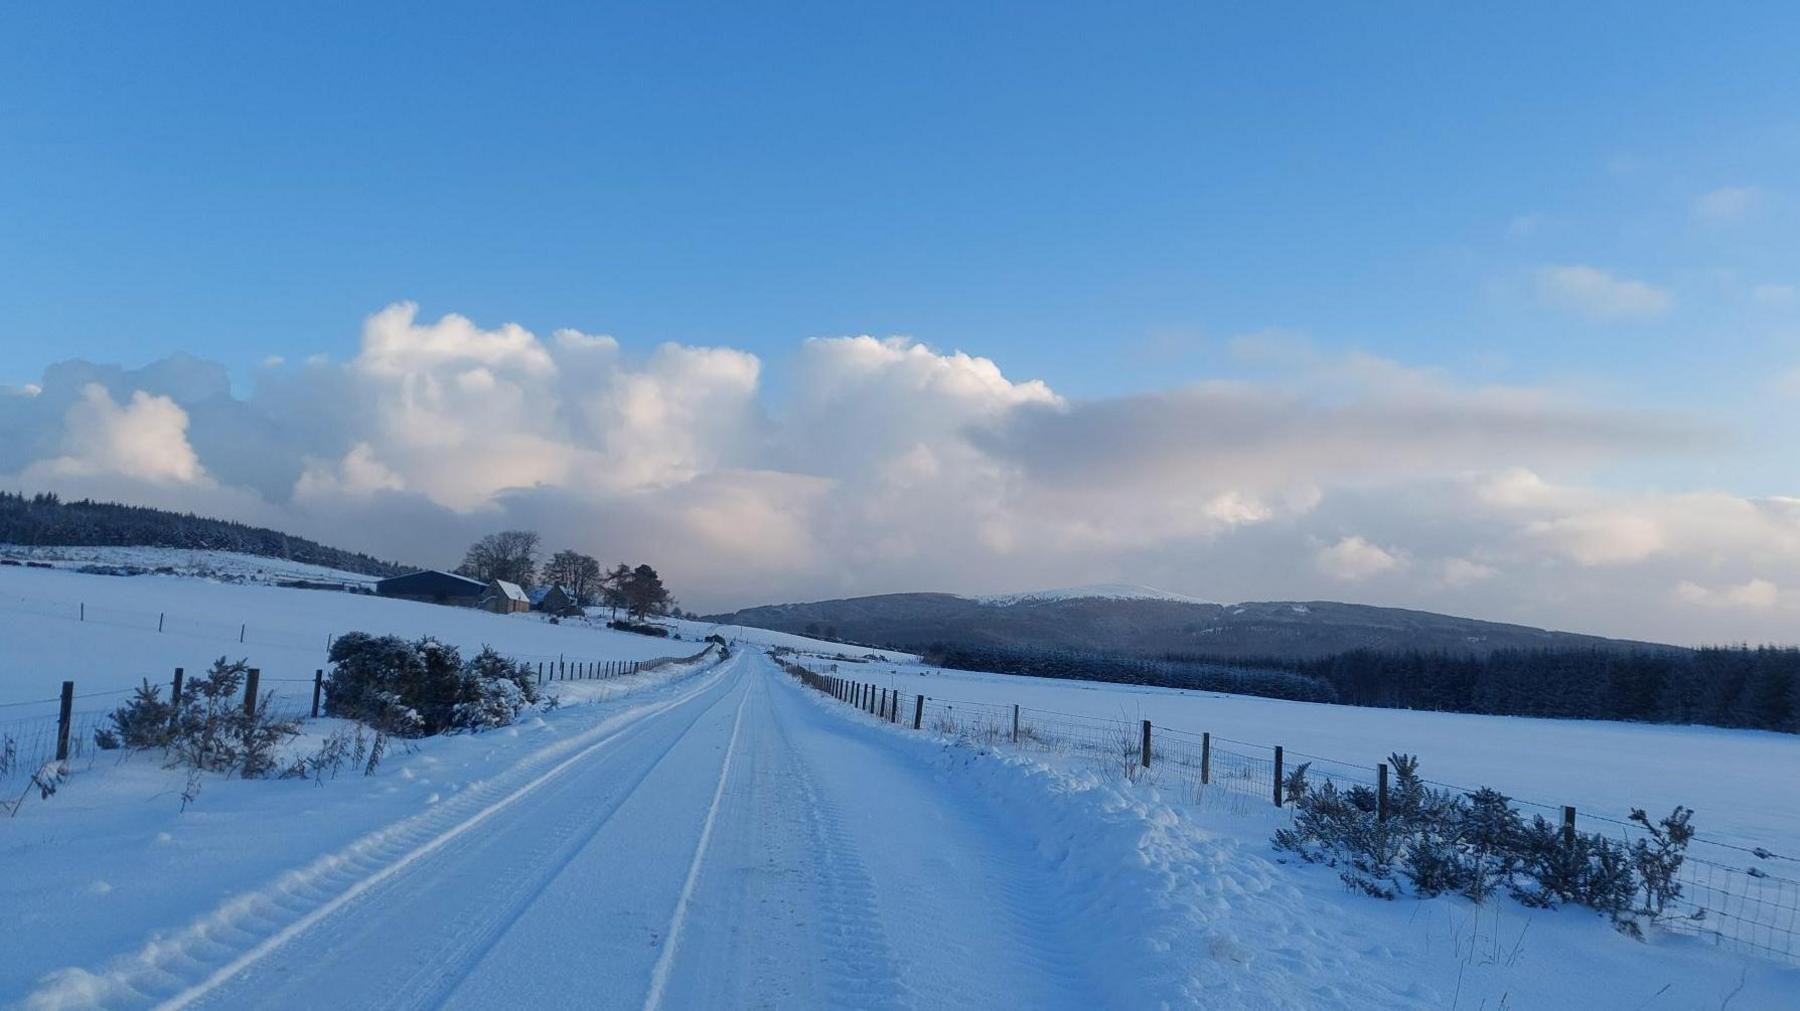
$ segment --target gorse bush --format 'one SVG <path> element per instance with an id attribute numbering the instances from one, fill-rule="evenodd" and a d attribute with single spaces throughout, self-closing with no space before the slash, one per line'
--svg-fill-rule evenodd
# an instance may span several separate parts
<path id="1" fill-rule="evenodd" d="M 220 656 L 205 676 L 188 683 L 179 702 L 162 700 L 160 687 L 144 682 L 130 700 L 111 715 L 112 726 L 96 731 L 96 743 L 103 748 L 164 749 L 172 765 L 203 771 L 236 772 L 246 778 L 264 777 L 276 769 L 276 753 L 282 744 L 299 733 L 297 721 L 275 718 L 269 713 L 270 692 L 246 710 L 242 695 L 248 665 L 246 660 L 231 661 Z"/>
<path id="2" fill-rule="evenodd" d="M 1404 882 L 1419 897 L 1456 893 L 1480 903 L 1503 890 L 1526 905 L 1547 908 L 1564 902 L 1585 906 L 1607 915 L 1621 931 L 1641 938 L 1643 924 L 1671 917 L 1682 891 L 1677 877 L 1693 833 L 1690 810 L 1679 806 L 1671 816 L 1655 823 L 1641 810 L 1633 810 L 1632 821 L 1642 827 L 1646 837 L 1630 844 L 1595 833 L 1574 833 L 1571 839 L 1539 815 L 1526 823 L 1505 795 L 1486 788 L 1463 794 L 1429 788 L 1419 777 L 1416 757 L 1396 754 L 1388 759 L 1395 774 L 1387 820 L 1380 819 L 1378 794 L 1363 785 L 1341 790 L 1328 781 L 1315 788 L 1307 780 L 1307 765 L 1298 766 L 1284 783 L 1296 809 L 1293 827 L 1276 830 L 1274 844 L 1309 861 L 1337 868 L 1346 886 L 1374 897 L 1397 898 Z"/>
<path id="3" fill-rule="evenodd" d="M 476 730 L 510 724 L 522 710 L 540 700 L 533 673 L 487 647 L 465 663 L 456 647 L 425 637 L 411 641 L 395 636 L 373 636 L 356 631 L 337 638 L 329 654 L 334 667 L 325 684 L 325 712 L 330 715 L 358 720 L 384 733 L 408 739 L 460 729 Z"/>

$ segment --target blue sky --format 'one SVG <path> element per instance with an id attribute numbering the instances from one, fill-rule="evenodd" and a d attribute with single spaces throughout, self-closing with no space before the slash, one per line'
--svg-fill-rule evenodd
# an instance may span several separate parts
<path id="1" fill-rule="evenodd" d="M 0 31 L 0 385 L 36 383 L 47 365 L 73 356 L 134 368 L 178 352 L 225 364 L 239 398 L 251 396 L 267 358 L 356 360 L 369 314 L 404 299 L 426 320 L 457 312 L 479 325 L 610 334 L 642 361 L 666 341 L 756 355 L 764 402 L 787 396 L 809 337 L 899 336 L 993 360 L 1012 382 L 1039 379 L 1072 403 L 1153 394 L 1214 380 L 1299 384 L 1292 347 L 1316 363 L 1366 355 L 1467 388 L 1524 387 L 1605 410 L 1674 412 L 1715 434 L 1709 452 L 1611 456 L 1584 466 L 1591 487 L 1774 496 L 1794 493 L 1791 370 L 1800 365 L 1800 14 L 1790 5 L 1310 5 L 671 5 L 518 10 L 494 5 L 198 4 L 92 7 L 6 4 Z"/>
<path id="2" fill-rule="evenodd" d="M 1774 351 L 1753 317 L 1694 299 L 1647 328 L 1600 327 L 1559 317 L 1504 287 L 1542 262 L 1590 263 L 1666 286 L 1705 270 L 1740 270 L 1748 283 L 1793 282 L 1792 213 L 1718 233 L 1693 221 L 1692 200 L 1723 185 L 1781 190 L 1800 166 L 1794 51 L 1800 19 L 1789 9 L 1541 5 L 1532 10 L 1450 11 L 1425 5 L 1277 10 L 1192 5 L 907 5 L 604 11 L 590 4 L 526 16 L 490 5 L 257 7 L 191 4 L 181 9 L 12 7 L 0 62 L 1 193 L 0 328 L 16 382 L 67 350 L 127 361 L 179 349 L 229 362 L 241 377 L 266 354 L 352 353 L 357 319 L 399 297 L 484 320 L 607 331 L 631 344 L 724 342 L 778 356 L 804 336 L 894 332 L 984 355 L 1081 396 L 1145 387 L 1218 362 L 1168 359 L 1171 341 L 1279 328 L 1412 361 L 1518 377 L 1597 377 L 1688 397 Z"/>

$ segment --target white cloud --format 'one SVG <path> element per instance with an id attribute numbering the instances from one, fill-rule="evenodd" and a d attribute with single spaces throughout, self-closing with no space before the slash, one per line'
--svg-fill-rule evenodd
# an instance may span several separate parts
<path id="1" fill-rule="evenodd" d="M 1753 578 L 1741 584 L 1718 587 L 1709 587 L 1685 580 L 1677 584 L 1675 592 L 1677 598 L 1682 602 L 1703 607 L 1760 610 L 1772 609 L 1779 603 L 1781 594 L 1777 585 L 1765 579 Z"/>
<path id="2" fill-rule="evenodd" d="M 1547 304 L 1598 319 L 1616 320 L 1657 316 L 1668 310 L 1673 303 L 1673 296 L 1669 291 L 1642 281 L 1621 277 L 1591 266 L 1581 265 L 1554 265 L 1541 268 L 1535 276 L 1539 297 Z"/>
<path id="3" fill-rule="evenodd" d="M 1447 586 L 1454 588 L 1463 588 L 1498 576 L 1498 570 L 1491 566 L 1465 558 L 1449 558 L 1441 564 L 1441 580 Z"/>
<path id="4" fill-rule="evenodd" d="M 65 414 L 62 455 L 36 464 L 26 472 L 29 479 L 40 481 L 62 478 L 113 475 L 160 484 L 195 483 L 206 477 L 198 457 L 187 439 L 188 414 L 169 398 L 135 391 L 126 405 L 119 405 L 102 385 L 92 382 L 82 389 L 81 397 Z"/>
<path id="5" fill-rule="evenodd" d="M 1695 200 L 1693 211 L 1696 218 L 1708 224 L 1718 225 L 1740 220 L 1754 211 L 1763 203 L 1765 195 L 1760 188 L 1753 186 L 1728 186 L 1716 189 L 1702 195 Z"/>
<path id="6" fill-rule="evenodd" d="M 1613 565 L 1642 561 L 1666 547 L 1664 534 L 1655 519 L 1623 510 L 1601 510 L 1534 522 L 1526 528 L 1528 535 L 1584 566 Z"/>
<path id="7" fill-rule="evenodd" d="M 688 606 L 700 608 L 888 591 L 1070 585 L 1130 579 L 1217 599 L 1343 598 L 1436 609 L 1453 587 L 1458 608 L 1482 616 L 1657 638 L 1719 639 L 1782 635 L 1778 609 L 1697 607 L 1670 587 L 1740 587 L 1757 578 L 1785 586 L 1800 578 L 1800 501 L 1701 491 L 1674 494 L 1593 488 L 1580 477 L 1594 465 L 1683 454 L 1712 445 L 1707 427 L 1671 414 L 1601 409 L 1540 389 L 1469 385 L 1446 373 L 1361 354 L 1324 354 L 1300 337 L 1246 339 L 1238 349 L 1274 378 L 1255 383 L 1209 381 L 1121 398 L 1073 399 L 985 358 L 900 339 L 850 336 L 802 342 L 773 399 L 761 360 L 735 348 L 670 345 L 635 353 L 612 338 L 563 329 L 544 340 L 518 326 L 483 327 L 456 315 L 429 322 L 403 304 L 370 317 L 359 353 L 346 363 L 299 357 L 258 375 L 253 396 L 235 399 L 222 367 L 176 358 L 136 370 L 71 362 L 47 370 L 38 396 L 0 398 L 0 483 L 94 494 L 231 516 L 422 564 L 452 564 L 469 538 L 514 523 L 542 530 L 548 543 L 663 567 Z"/>
<path id="8" fill-rule="evenodd" d="M 1333 544 L 1319 549 L 1315 557 L 1319 569 L 1332 578 L 1347 582 L 1357 582 L 1397 569 L 1402 563 L 1395 555 L 1359 536 L 1346 536 Z"/>

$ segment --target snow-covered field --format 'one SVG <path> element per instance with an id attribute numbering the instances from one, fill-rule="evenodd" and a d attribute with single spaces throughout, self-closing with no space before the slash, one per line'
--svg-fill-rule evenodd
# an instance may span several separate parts
<path id="1" fill-rule="evenodd" d="M 91 566 L 139 570 L 181 576 L 214 578 L 227 581 L 270 584 L 297 580 L 371 587 L 378 577 L 316 565 L 233 552 L 133 546 L 31 546 L 0 544 L 0 560 L 41 563 L 59 569 L 78 569 Z"/>
<path id="2" fill-rule="evenodd" d="M 1199 816 L 1149 783 L 1128 784 L 1100 769 L 879 724 L 800 686 L 755 652 L 594 705 L 564 708 L 510 731 L 427 741 L 366 776 L 325 783 L 213 781 L 184 815 L 175 799 L 177 775 L 140 758 L 94 773 L 0 829 L 0 896 L 17 927 L 0 953 L 0 990 L 24 1007 L 780 1007 L 1637 1008 L 1784 1008 L 1800 994 L 1800 972 L 1659 933 L 1638 944 L 1582 911 L 1528 912 L 1502 902 L 1478 908 L 1458 899 L 1387 903 L 1347 895 L 1328 869 L 1277 865 L 1259 817 Z"/>
<path id="3" fill-rule="evenodd" d="M 659 619 L 661 623 L 674 627 L 684 639 L 700 639 L 716 634 L 734 643 L 745 643 L 766 647 L 778 647 L 805 653 L 818 658 L 840 659 L 851 662 L 863 661 L 873 657 L 890 664 L 917 662 L 918 656 L 897 651 L 845 645 L 813 639 L 798 635 L 743 625 L 727 625 L 689 620 Z"/>
<path id="4" fill-rule="evenodd" d="M 0 707 L 0 722 L 46 713 L 63 680 L 75 680 L 81 706 L 109 707 L 143 678 L 166 684 L 176 666 L 199 671 L 220 655 L 248 658 L 271 689 L 309 695 L 312 672 L 325 666 L 329 639 L 349 631 L 415 636 L 430 635 L 470 651 L 486 644 L 527 661 L 641 660 L 696 652 L 698 646 L 578 624 L 549 624 L 536 614 L 506 615 L 356 594 L 151 575 L 122 577 L 0 566 Z"/>
<path id="5" fill-rule="evenodd" d="M 210 778 L 183 812 L 184 775 L 147 755 L 107 754 L 0 824 L 0 906 L 10 918 L 0 953 L 0 1005 L 28 1007 L 685 1007 L 1782 1008 L 1800 1007 L 1800 969 L 1657 930 L 1638 944 L 1583 910 L 1530 911 L 1507 899 L 1476 907 L 1457 897 L 1387 902 L 1349 895 L 1330 869 L 1279 863 L 1267 840 L 1283 816 L 1258 799 L 1217 793 L 1200 801 L 1176 778 L 1123 779 L 1115 763 L 883 725 L 797 683 L 752 648 L 726 662 L 679 665 L 628 678 L 555 684 L 564 705 L 501 731 L 429 739 L 327 782 Z M 1062 713 L 1139 720 L 1373 764 L 1391 750 L 1418 751 L 1435 779 L 1495 785 L 1533 800 L 1620 805 L 1693 802 L 1703 832 L 1733 831 L 1777 850 L 1794 838 L 1793 739 L 1747 733 L 1395 712 L 924 669 L 899 657 L 841 666 L 844 675 L 963 704 L 1024 704 L 1027 724 Z M 696 651 L 698 644 L 353 595 L 153 577 L 116 578 L 0 567 L 2 595 L 136 613 L 161 608 L 256 618 L 250 628 L 319 640 L 299 669 L 321 666 L 325 634 L 350 628 L 436 635 L 455 643 L 618 660 Z M 67 617 L 0 605 L 0 685 L 16 697 L 61 649 L 88 664 L 180 664 L 224 653 L 276 658 L 280 648 Z M 686 641 L 711 633 L 831 656 L 841 648 L 792 636 L 680 622 Z M 1729 783 L 1757 762 L 1770 766 L 1763 780 Z M 302 750 L 336 725 L 310 722 Z"/>
<path id="6" fill-rule="evenodd" d="M 842 670 L 846 677 L 937 699 L 1025 707 L 1024 720 L 1054 721 L 1058 714 L 1152 724 L 1248 743 L 1266 757 L 1274 745 L 1283 745 L 1290 765 L 1318 757 L 1372 767 L 1396 751 L 1419 756 L 1424 777 L 1455 786 L 1489 786 L 1520 800 L 1622 819 L 1636 806 L 1663 815 L 1679 803 L 1696 809 L 1694 824 L 1708 838 L 1800 856 L 1800 736 L 1758 731 L 1597 721 L 1550 720 L 1351 707 L 1129 685 L 1023 677 L 895 664 L 870 664 Z"/>

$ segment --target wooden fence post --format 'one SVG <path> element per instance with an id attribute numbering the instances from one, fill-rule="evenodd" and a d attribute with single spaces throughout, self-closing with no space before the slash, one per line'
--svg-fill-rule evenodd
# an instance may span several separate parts
<path id="1" fill-rule="evenodd" d="M 159 612 L 158 634 L 164 632 L 164 621 L 167 614 Z"/>
<path id="2" fill-rule="evenodd" d="M 1013 703 L 1012 710 L 1011 739 L 1012 743 L 1017 744 L 1019 737 L 1020 706 Z"/>
<path id="3" fill-rule="evenodd" d="M 61 691 L 56 753 L 56 761 L 67 761 L 70 747 L 72 708 L 74 693 L 74 681 L 63 681 Z"/>
<path id="4" fill-rule="evenodd" d="M 539 685 L 543 684 L 544 678 L 544 663 L 540 660 L 537 664 L 537 682 Z"/>
<path id="5" fill-rule="evenodd" d="M 322 691 L 323 675 L 322 669 L 316 669 L 313 690 L 311 716 L 315 719 L 319 717 Z"/>
<path id="6" fill-rule="evenodd" d="M 916 696 L 914 719 L 913 720 L 913 729 L 917 730 L 921 728 L 924 698 L 923 694 Z"/>
<path id="7" fill-rule="evenodd" d="M 1151 764 L 1152 750 L 1152 734 L 1151 721 L 1146 719 L 1142 721 L 1141 736 L 1140 763 L 1142 767 L 1148 768 Z"/>
<path id="8" fill-rule="evenodd" d="M 247 631 L 247 623 L 240 624 L 240 644 L 244 643 Z"/>
<path id="9" fill-rule="evenodd" d="M 78 620 L 84 622 L 85 620 L 85 602 L 79 602 L 79 611 Z"/>
<path id="10" fill-rule="evenodd" d="M 254 717 L 256 712 L 256 699 L 260 678 L 260 670 L 256 668 L 250 668 L 247 675 L 245 686 L 244 710 L 246 715 Z"/>
<path id="11" fill-rule="evenodd" d="M 1202 785 L 1210 784 L 1210 732 L 1203 732 L 1202 737 L 1201 768 L 1201 781 Z"/>
<path id="12" fill-rule="evenodd" d="M 176 667 L 172 682 L 170 727 L 174 728 L 178 724 L 184 685 L 184 668 Z"/>
<path id="13" fill-rule="evenodd" d="M 1576 826 L 1576 808 L 1572 806 L 1563 806 L 1563 820 L 1562 833 L 1565 846 L 1571 847 L 1575 844 Z"/>
<path id="14" fill-rule="evenodd" d="M 897 723 L 898 704 L 899 694 L 896 689 L 890 705 L 889 718 L 889 723 Z"/>
<path id="15" fill-rule="evenodd" d="M 1385 823 L 1389 817 L 1389 766 L 1385 763 L 1380 763 L 1377 768 L 1378 774 L 1378 820 Z"/>
<path id="16" fill-rule="evenodd" d="M 1283 805 L 1283 747 L 1278 745 L 1274 747 L 1274 776 L 1273 797 L 1274 805 L 1278 807 Z"/>

